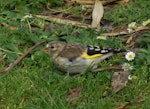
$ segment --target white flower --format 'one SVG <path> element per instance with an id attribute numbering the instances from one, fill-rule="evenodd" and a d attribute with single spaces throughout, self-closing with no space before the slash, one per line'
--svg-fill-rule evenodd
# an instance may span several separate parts
<path id="1" fill-rule="evenodd" d="M 21 18 L 20 21 L 23 22 L 26 20 L 23 18 Z"/>
<path id="2" fill-rule="evenodd" d="M 29 18 L 29 15 L 26 15 L 22 18 L 26 19 Z"/>
<path id="3" fill-rule="evenodd" d="M 104 40 L 107 40 L 107 36 L 97 36 L 96 40 L 97 39 Z"/>
<path id="4" fill-rule="evenodd" d="M 129 75 L 128 78 L 130 80 L 136 80 L 137 78 L 137 76 L 133 75 Z"/>
<path id="5" fill-rule="evenodd" d="M 128 77 L 129 80 L 132 80 L 132 78 L 130 74 Z"/>
<path id="6" fill-rule="evenodd" d="M 26 15 L 21 18 L 20 21 L 23 22 L 27 19 L 30 18 L 30 19 L 34 17 L 30 14 L 31 15 Z"/>
<path id="7" fill-rule="evenodd" d="M 29 18 L 33 18 L 33 17 L 30 13 Z"/>
<path id="8" fill-rule="evenodd" d="M 128 28 L 127 29 L 129 33 L 130 33 L 136 29 L 137 28 L 136 23 L 137 22 L 133 22 L 129 24 L 128 23 Z"/>
<path id="9" fill-rule="evenodd" d="M 126 60 L 131 61 L 135 58 L 135 53 L 131 51 L 129 52 L 125 55 Z"/>
<path id="10" fill-rule="evenodd" d="M 128 24 L 128 28 L 133 29 L 137 28 L 136 27 L 136 22 L 131 22 L 133 23 Z"/>
<path id="11" fill-rule="evenodd" d="M 30 19 L 34 17 L 30 14 L 31 15 L 26 15 L 22 17 L 20 21 L 22 22 L 29 18 L 30 18 Z"/>
<path id="12" fill-rule="evenodd" d="M 83 4 L 82 6 L 82 10 L 86 10 L 85 6 Z"/>
<path id="13" fill-rule="evenodd" d="M 134 31 L 134 30 L 130 28 L 127 28 L 129 34 L 130 33 Z"/>
<path id="14" fill-rule="evenodd" d="M 149 24 L 150 23 L 150 19 L 149 19 L 145 21 L 143 21 L 142 25 L 145 26 Z"/>
<path id="15" fill-rule="evenodd" d="M 133 65 L 132 67 L 129 63 L 124 63 L 122 64 L 122 68 L 124 71 L 128 71 L 133 69 Z"/>

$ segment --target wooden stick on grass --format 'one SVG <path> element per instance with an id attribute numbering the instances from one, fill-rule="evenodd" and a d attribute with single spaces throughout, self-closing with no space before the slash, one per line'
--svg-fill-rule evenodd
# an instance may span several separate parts
<path id="1" fill-rule="evenodd" d="M 0 72 L 1 75 L 7 74 L 5 73 L 11 69 L 16 65 L 28 54 L 33 50 L 44 43 L 46 41 L 42 41 L 38 43 L 37 43 L 31 47 L 23 54 L 19 57 L 12 63 L 10 63 L 7 67 L 6 66 L 4 70 Z"/>
<path id="2" fill-rule="evenodd" d="M 111 66 L 98 68 L 90 70 L 93 72 L 96 72 L 106 70 L 114 70 L 112 69 L 118 70 L 122 69 L 121 66 L 120 66 L 114 65 L 116 66 Z"/>

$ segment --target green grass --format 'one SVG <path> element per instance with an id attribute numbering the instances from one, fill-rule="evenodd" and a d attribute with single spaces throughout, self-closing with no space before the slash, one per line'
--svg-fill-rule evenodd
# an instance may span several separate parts
<path id="1" fill-rule="evenodd" d="M 129 81 L 126 87 L 119 92 L 110 96 L 103 98 L 104 92 L 110 90 L 111 78 L 114 71 L 104 71 L 93 73 L 89 71 L 82 76 L 76 77 L 72 77 L 64 74 L 60 71 L 54 66 L 52 61 L 48 55 L 44 54 L 41 50 L 47 43 L 37 48 L 29 54 L 16 66 L 4 75 L 0 75 L 0 109 L 69 109 L 73 108 L 71 104 L 66 101 L 66 98 L 70 89 L 77 88 L 81 88 L 81 93 L 80 97 L 75 106 L 76 109 L 115 109 L 120 106 L 126 104 L 128 101 L 133 102 L 144 100 L 144 104 L 137 104 L 129 107 L 129 109 L 150 109 L 149 101 L 150 103 L 150 73 L 149 68 L 150 62 L 148 61 L 150 49 L 149 48 L 149 40 L 150 32 L 146 32 L 139 36 L 147 39 L 135 43 L 145 52 L 136 53 L 136 57 L 134 61 L 130 62 L 134 67 L 134 69 L 130 74 L 137 76 L 137 79 Z M 0 51 L 0 71 L 4 69 L 4 67 L 15 60 L 20 54 L 25 52 L 28 48 L 32 46 L 39 41 L 44 39 L 48 41 L 53 40 L 66 40 L 69 42 L 79 42 L 90 45 L 96 45 L 116 47 L 127 48 L 127 47 L 123 45 L 124 37 L 111 37 L 105 41 L 97 40 L 96 36 L 101 34 L 103 32 L 94 33 L 92 29 L 83 29 L 75 27 L 64 25 L 59 25 L 60 28 L 51 29 L 49 32 L 44 32 L 42 28 L 33 28 L 31 34 L 28 27 L 27 22 L 21 23 L 19 18 L 23 17 L 24 10 L 14 11 L 14 9 L 18 9 L 19 6 L 14 8 L 15 5 L 9 6 L 7 2 L 5 6 L 1 4 L 0 23 L 5 22 L 12 26 L 17 27 L 19 30 L 11 30 L 1 24 L 0 27 L 0 46 L 3 50 Z M 135 21 L 140 24 L 144 20 L 148 19 L 150 15 L 149 11 L 150 9 L 150 1 L 146 0 L 138 0 L 128 5 L 128 9 L 122 6 L 115 9 L 110 12 L 106 13 L 104 17 L 116 23 L 120 26 L 124 26 L 131 22 Z M 113 56 L 109 61 L 103 61 L 99 66 L 120 65 L 126 61 L 121 54 Z M 36 10 L 36 5 L 31 5 L 35 14 L 35 12 L 39 12 L 38 9 L 43 9 L 40 4 Z M 36 20 L 42 21 L 40 19 L 31 19 L 31 24 L 32 26 Z M 33 12 L 27 7 L 22 7 L 23 9 L 27 8 L 27 12 Z M 20 6 L 24 6 L 23 2 Z M 55 24 L 52 21 L 51 25 Z M 19 2 L 15 3 L 19 5 Z"/>

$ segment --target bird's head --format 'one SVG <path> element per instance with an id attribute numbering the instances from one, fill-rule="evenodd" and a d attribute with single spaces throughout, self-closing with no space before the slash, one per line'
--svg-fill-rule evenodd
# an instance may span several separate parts
<path id="1" fill-rule="evenodd" d="M 63 50 L 66 45 L 66 43 L 61 41 L 52 41 L 48 43 L 44 49 L 43 47 L 43 51 L 48 54 L 54 58 L 59 55 L 59 53 Z"/>

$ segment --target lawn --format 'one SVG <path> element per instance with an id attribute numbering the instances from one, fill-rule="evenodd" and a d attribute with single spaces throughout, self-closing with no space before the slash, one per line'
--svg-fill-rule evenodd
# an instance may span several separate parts
<path id="1" fill-rule="evenodd" d="M 50 7 L 55 7 L 54 9 L 64 13 L 70 14 L 74 16 L 80 16 L 85 11 L 81 11 L 82 8 L 80 4 L 75 4 L 72 8 L 68 7 L 66 10 L 62 0 L 54 1 L 28 0 L 23 2 L 18 0 L 9 0 L 5 1 L 0 1 L 0 66 L 0 72 L 7 66 L 14 61 L 31 47 L 35 44 L 45 39 L 46 42 L 32 51 L 15 66 L 4 74 L 0 75 L 0 109 L 73 109 L 114 109 L 150 109 L 150 56 L 150 31 L 139 31 L 132 34 L 113 36 L 108 36 L 107 40 L 97 40 L 96 37 L 106 32 L 104 31 L 95 32 L 94 29 L 88 28 L 82 28 L 75 26 L 61 24 L 45 20 L 41 18 L 33 17 L 36 15 L 51 11 Z M 79 42 L 88 45 L 97 45 L 116 48 L 125 48 L 135 52 L 136 56 L 133 61 L 129 62 L 134 68 L 130 73 L 136 78 L 128 81 L 127 85 L 123 89 L 116 93 L 109 94 L 104 97 L 105 93 L 108 93 L 111 89 L 111 80 L 113 73 L 117 70 L 106 70 L 95 72 L 88 71 L 81 76 L 77 76 L 75 77 L 65 74 L 57 69 L 49 56 L 42 51 L 42 48 L 51 40 L 61 40 L 69 42 Z M 116 6 L 112 9 L 107 10 L 104 14 L 104 18 L 113 23 L 117 27 L 122 29 L 130 23 L 135 22 L 139 25 L 141 25 L 143 21 L 150 19 L 150 0 L 133 0 L 135 1 L 125 4 L 121 4 Z M 117 54 L 107 60 L 105 60 L 98 66 L 100 67 L 117 65 L 121 65 L 125 62 L 127 62 L 123 54 Z M 27 13 L 34 14 L 26 19 L 21 19 L 26 15 L 31 15 Z M 132 38 L 130 42 L 126 43 L 130 36 Z M 75 100 L 69 100 L 70 97 Z M 146 27 L 150 27 L 149 23 Z M 77 94 L 74 97 L 73 94 Z"/>

